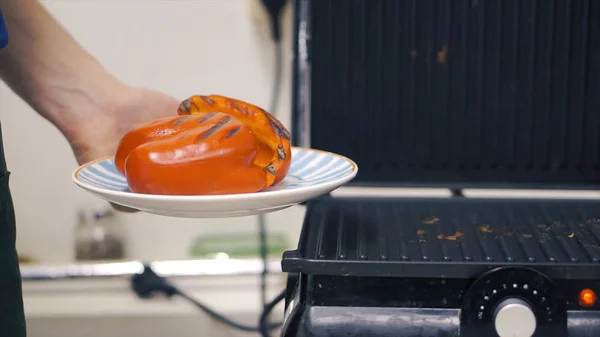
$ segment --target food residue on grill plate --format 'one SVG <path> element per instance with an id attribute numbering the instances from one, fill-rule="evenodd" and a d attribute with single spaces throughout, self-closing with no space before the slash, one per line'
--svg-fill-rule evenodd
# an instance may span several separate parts
<path id="1" fill-rule="evenodd" d="M 440 219 L 438 217 L 432 216 L 430 217 L 428 217 L 422 220 L 422 223 L 425 224 L 429 225 L 437 223 Z"/>
<path id="2" fill-rule="evenodd" d="M 453 241 L 456 240 L 464 235 L 462 232 L 458 231 L 457 231 L 452 235 L 448 235 L 440 234 L 436 237 L 439 239 L 444 239 Z"/>
<path id="3" fill-rule="evenodd" d="M 490 233 L 488 232 L 493 232 L 493 231 L 492 227 L 491 229 L 489 224 L 485 224 L 481 226 L 480 225 L 480 230 L 481 232 L 485 232 Z"/>

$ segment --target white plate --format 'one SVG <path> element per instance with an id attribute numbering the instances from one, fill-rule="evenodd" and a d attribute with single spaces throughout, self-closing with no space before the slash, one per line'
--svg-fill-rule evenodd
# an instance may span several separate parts
<path id="1" fill-rule="evenodd" d="M 246 216 L 277 211 L 331 192 L 354 178 L 358 170 L 357 165 L 350 159 L 333 153 L 303 148 L 292 148 L 292 163 L 288 174 L 284 180 L 266 190 L 255 193 L 206 196 L 181 196 L 138 194 L 130 192 L 125 177 L 116 170 L 113 158 L 94 161 L 83 165 L 73 172 L 73 180 L 77 185 L 101 198 L 113 203 L 155 214 L 176 217 L 199 218 L 217 218 Z"/>

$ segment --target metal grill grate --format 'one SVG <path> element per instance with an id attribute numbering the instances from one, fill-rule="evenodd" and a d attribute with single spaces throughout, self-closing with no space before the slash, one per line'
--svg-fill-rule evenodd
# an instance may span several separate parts
<path id="1" fill-rule="evenodd" d="M 405 200 L 378 198 L 327 198 L 309 203 L 308 210 L 298 250 L 285 256 L 291 260 L 284 262 L 284 271 L 293 271 L 301 263 L 307 268 L 315 267 L 329 274 L 348 273 L 364 273 L 363 268 L 370 268 L 380 273 L 400 273 L 411 265 L 420 265 L 429 273 L 440 274 L 431 264 L 444 264 L 446 268 L 470 268 L 469 265 L 504 266 L 513 264 L 551 267 L 556 272 L 569 274 L 563 267 L 583 267 L 600 264 L 600 206 L 597 202 L 504 200 Z"/>

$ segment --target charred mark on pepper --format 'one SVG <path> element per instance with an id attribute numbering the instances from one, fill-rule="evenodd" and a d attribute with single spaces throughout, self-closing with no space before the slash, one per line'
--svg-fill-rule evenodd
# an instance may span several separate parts
<path id="1" fill-rule="evenodd" d="M 279 144 L 277 150 L 279 159 L 282 160 L 286 158 L 286 154 L 284 148 L 280 145 Z"/>
<path id="2" fill-rule="evenodd" d="M 216 102 L 209 97 L 207 96 L 200 96 L 201 99 L 205 102 L 210 105 L 214 105 L 215 103 Z"/>
<path id="3" fill-rule="evenodd" d="M 271 164 L 269 165 L 264 169 L 268 172 L 274 175 L 276 175 L 276 171 L 275 167 Z"/>
<path id="4" fill-rule="evenodd" d="M 213 117 L 218 113 L 214 112 L 212 113 L 208 113 L 203 116 L 198 122 L 200 124 L 201 124 L 207 121 Z"/>
<path id="5" fill-rule="evenodd" d="M 237 103 L 239 102 L 233 102 L 232 100 L 231 105 L 235 111 L 236 110 L 240 113 L 246 116 L 255 116 L 255 114 L 242 104 Z"/>
<path id="6" fill-rule="evenodd" d="M 190 100 L 192 106 L 193 105 L 195 107 L 196 111 L 200 111 L 200 107 L 198 106 L 194 100 Z"/>
<path id="7" fill-rule="evenodd" d="M 231 120 L 231 116 L 227 116 L 222 119 L 216 124 L 214 125 L 208 130 L 200 135 L 197 139 L 197 141 L 201 140 L 205 140 L 211 136 L 225 125 Z"/>
<path id="8" fill-rule="evenodd" d="M 190 112 L 191 105 L 191 101 L 190 99 L 186 99 L 181 103 L 179 107 L 179 111 L 184 112 Z"/>
<path id="9" fill-rule="evenodd" d="M 279 136 L 283 137 L 288 140 L 292 139 L 291 138 L 291 134 L 285 128 L 281 123 L 274 119 L 274 118 L 271 114 L 267 113 L 265 113 L 269 120 L 271 125 Z"/>
<path id="10" fill-rule="evenodd" d="M 185 115 L 187 116 L 184 116 L 176 120 L 173 124 L 173 126 L 177 126 L 181 124 L 191 116 L 189 115 Z"/>
<path id="11" fill-rule="evenodd" d="M 239 127 L 236 127 L 229 132 L 225 137 L 225 139 L 228 139 L 232 137 L 240 131 L 241 127 L 237 126 Z"/>

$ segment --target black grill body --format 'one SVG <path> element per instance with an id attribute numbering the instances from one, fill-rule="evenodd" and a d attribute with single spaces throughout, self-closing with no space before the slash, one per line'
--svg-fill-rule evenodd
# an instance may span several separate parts
<path id="1" fill-rule="evenodd" d="M 460 190 L 470 188 L 598 190 L 600 179 L 600 2 L 592 0 L 296 0 L 295 7 L 293 131 L 295 144 L 342 154 L 356 161 L 360 172 L 350 184 L 359 187 L 445 187 L 457 192 L 453 198 L 336 197 L 328 196 L 309 201 L 298 249 L 284 253 L 282 268 L 289 276 L 283 337 L 367 336 L 497 336 L 493 322 L 504 299 L 518 298 L 528 303 L 538 322 L 534 336 L 600 336 L 600 306 L 582 307 L 577 297 L 583 288 L 600 293 L 600 200 L 478 199 L 461 197 Z"/>

